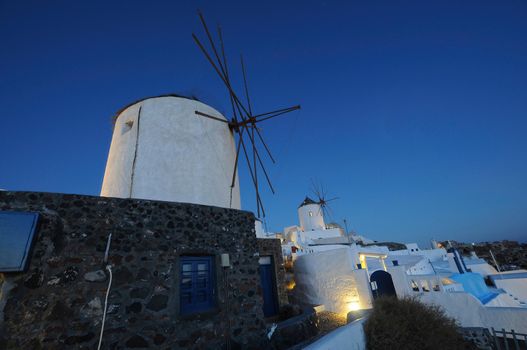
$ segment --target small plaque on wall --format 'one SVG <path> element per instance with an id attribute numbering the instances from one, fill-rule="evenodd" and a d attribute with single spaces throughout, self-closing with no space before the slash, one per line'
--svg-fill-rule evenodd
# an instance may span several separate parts
<path id="1" fill-rule="evenodd" d="M 15 272 L 24 271 L 27 265 L 37 226 L 39 215 L 38 213 L 28 212 L 0 211 L 0 272 Z"/>

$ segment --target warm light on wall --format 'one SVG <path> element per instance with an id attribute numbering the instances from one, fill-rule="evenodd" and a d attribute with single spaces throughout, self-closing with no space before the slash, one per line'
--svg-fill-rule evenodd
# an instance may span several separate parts
<path id="1" fill-rule="evenodd" d="M 348 312 L 352 311 L 356 311 L 361 309 L 360 304 L 359 302 L 355 301 L 347 304 L 347 310 Z"/>
<path id="2" fill-rule="evenodd" d="M 293 290 L 295 288 L 296 284 L 294 280 L 289 281 L 286 285 L 286 289 L 289 290 Z"/>
<path id="3" fill-rule="evenodd" d="M 387 272 L 387 269 L 384 258 L 381 258 L 381 262 L 383 266 L 385 272 L 386 270 Z"/>
<path id="4" fill-rule="evenodd" d="M 367 268 L 366 256 L 362 255 L 359 255 L 359 259 L 362 267 L 363 268 L 367 270 L 368 266 Z"/>
<path id="5" fill-rule="evenodd" d="M 343 299 L 344 308 L 345 314 L 346 314 L 351 311 L 355 311 L 360 310 L 362 309 L 359 294 L 357 288 L 353 287 L 349 292 Z"/>

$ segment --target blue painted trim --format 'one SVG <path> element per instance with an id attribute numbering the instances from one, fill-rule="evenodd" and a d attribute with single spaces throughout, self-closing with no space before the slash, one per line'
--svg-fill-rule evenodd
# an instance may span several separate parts
<path id="1" fill-rule="evenodd" d="M 489 276 L 493 281 L 503 279 L 523 279 L 523 278 L 527 279 L 527 272 L 518 272 L 516 273 L 509 273 L 499 274 L 489 275 Z"/>

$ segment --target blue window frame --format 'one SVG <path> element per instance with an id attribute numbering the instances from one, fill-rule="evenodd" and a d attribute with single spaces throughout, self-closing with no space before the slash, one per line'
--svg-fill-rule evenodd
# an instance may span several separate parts
<path id="1" fill-rule="evenodd" d="M 181 256 L 180 261 L 180 314 L 188 314 L 207 311 L 215 307 L 215 302 L 214 260 L 212 256 Z"/>
<path id="2" fill-rule="evenodd" d="M 38 213 L 26 212 L 0 211 L 0 272 L 13 272 L 24 271 L 28 264 L 30 256 L 29 256 L 36 232 L 39 215 Z"/>

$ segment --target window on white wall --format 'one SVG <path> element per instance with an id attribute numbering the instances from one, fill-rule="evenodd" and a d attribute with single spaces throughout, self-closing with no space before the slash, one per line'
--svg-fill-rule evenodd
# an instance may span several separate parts
<path id="1" fill-rule="evenodd" d="M 131 130 L 133 126 L 134 122 L 132 119 L 129 119 L 123 124 L 122 129 L 122 133 L 125 133 Z"/>
<path id="2" fill-rule="evenodd" d="M 309 211 L 309 216 L 312 217 L 313 216 L 313 212 L 311 211 Z"/>
<path id="3" fill-rule="evenodd" d="M 411 281 L 412 289 L 413 291 L 418 292 L 419 290 L 419 288 L 417 284 L 414 280 Z"/>
<path id="4" fill-rule="evenodd" d="M 430 290 L 428 282 L 429 281 L 423 280 L 422 279 L 421 284 L 422 290 L 425 292 L 429 292 Z"/>

